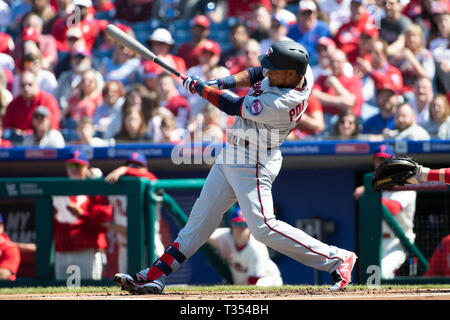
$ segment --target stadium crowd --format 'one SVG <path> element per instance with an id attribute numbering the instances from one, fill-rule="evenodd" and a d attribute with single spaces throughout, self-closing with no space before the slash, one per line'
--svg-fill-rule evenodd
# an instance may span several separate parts
<path id="1" fill-rule="evenodd" d="M 431 138 L 450 139 L 450 5 L 448 0 L 264 0 L 230 1 L 84 0 L 0 0 L 0 147 L 22 146 L 60 147 L 77 144 L 96 146 L 133 142 L 176 143 L 185 137 L 201 133 L 204 140 L 225 141 L 226 129 L 231 127 L 234 120 L 197 96 L 188 94 L 177 78 L 167 73 L 153 62 L 145 61 L 104 34 L 106 24 L 113 23 L 145 44 L 163 60 L 185 74 L 206 79 L 215 79 L 258 65 L 257 55 L 265 53 L 273 42 L 289 39 L 299 42 L 308 50 L 315 80 L 308 109 L 287 139 L 364 139 L 374 141 L 389 139 L 427 140 Z M 232 93 L 242 97 L 248 91 L 241 88 Z"/>

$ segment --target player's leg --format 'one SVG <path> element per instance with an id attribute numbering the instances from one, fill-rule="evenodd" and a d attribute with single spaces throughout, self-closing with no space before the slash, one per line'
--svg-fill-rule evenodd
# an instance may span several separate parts
<path id="1" fill-rule="evenodd" d="M 208 240 L 210 236 L 220 223 L 223 215 L 231 206 L 236 200 L 233 190 L 229 184 L 223 172 L 223 165 L 214 164 L 209 173 L 199 197 L 196 201 L 189 216 L 188 222 L 180 231 L 175 241 L 167 247 L 164 253 L 151 267 L 140 271 L 134 276 L 122 274 L 117 274 L 114 279 L 122 288 L 131 292 L 140 294 L 151 293 L 161 293 L 164 288 L 166 279 L 169 274 L 179 268 L 180 264 L 186 259 L 190 257 Z"/>
<path id="2" fill-rule="evenodd" d="M 290 225 L 282 221 L 276 219 L 273 211 L 272 184 L 281 166 L 281 159 L 278 163 L 269 163 L 265 166 L 258 165 L 252 168 L 233 168 L 227 167 L 230 182 L 237 196 L 241 208 L 251 231 L 254 237 L 268 246 L 308 266 L 331 273 L 335 272 L 344 263 L 351 263 L 351 269 L 357 256 L 350 257 L 353 253 L 337 247 L 326 244 L 310 236 L 301 230 Z M 345 261 L 350 258 L 351 261 Z"/>

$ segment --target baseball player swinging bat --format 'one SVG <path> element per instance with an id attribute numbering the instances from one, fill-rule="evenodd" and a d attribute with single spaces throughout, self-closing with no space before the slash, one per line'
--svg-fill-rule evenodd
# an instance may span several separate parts
<path id="1" fill-rule="evenodd" d="M 144 58 L 154 62 L 181 79 L 184 80 L 186 76 L 173 68 L 160 59 L 150 50 L 141 43 L 134 38 L 127 34 L 123 31 L 113 24 L 108 24 L 104 32 L 113 38 L 123 45 Z"/>

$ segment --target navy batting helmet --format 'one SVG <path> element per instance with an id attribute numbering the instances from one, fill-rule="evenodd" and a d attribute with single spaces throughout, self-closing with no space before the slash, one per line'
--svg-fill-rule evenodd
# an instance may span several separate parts
<path id="1" fill-rule="evenodd" d="M 258 59 L 260 63 L 264 68 L 272 70 L 295 70 L 302 76 L 304 76 L 306 72 L 307 66 L 309 62 L 309 56 L 307 50 L 300 44 L 294 41 L 285 40 L 276 42 L 272 45 L 267 54 L 258 56 Z"/>

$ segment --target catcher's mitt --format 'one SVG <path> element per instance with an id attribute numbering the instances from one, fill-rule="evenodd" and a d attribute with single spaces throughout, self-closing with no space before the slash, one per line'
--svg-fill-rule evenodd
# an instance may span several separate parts
<path id="1" fill-rule="evenodd" d="M 402 186 L 409 181 L 406 180 L 413 180 L 412 177 L 416 176 L 419 166 L 413 159 L 406 157 L 395 157 L 386 160 L 376 169 L 372 179 L 372 186 L 375 192 L 386 190 L 391 190 L 395 186 Z"/>

